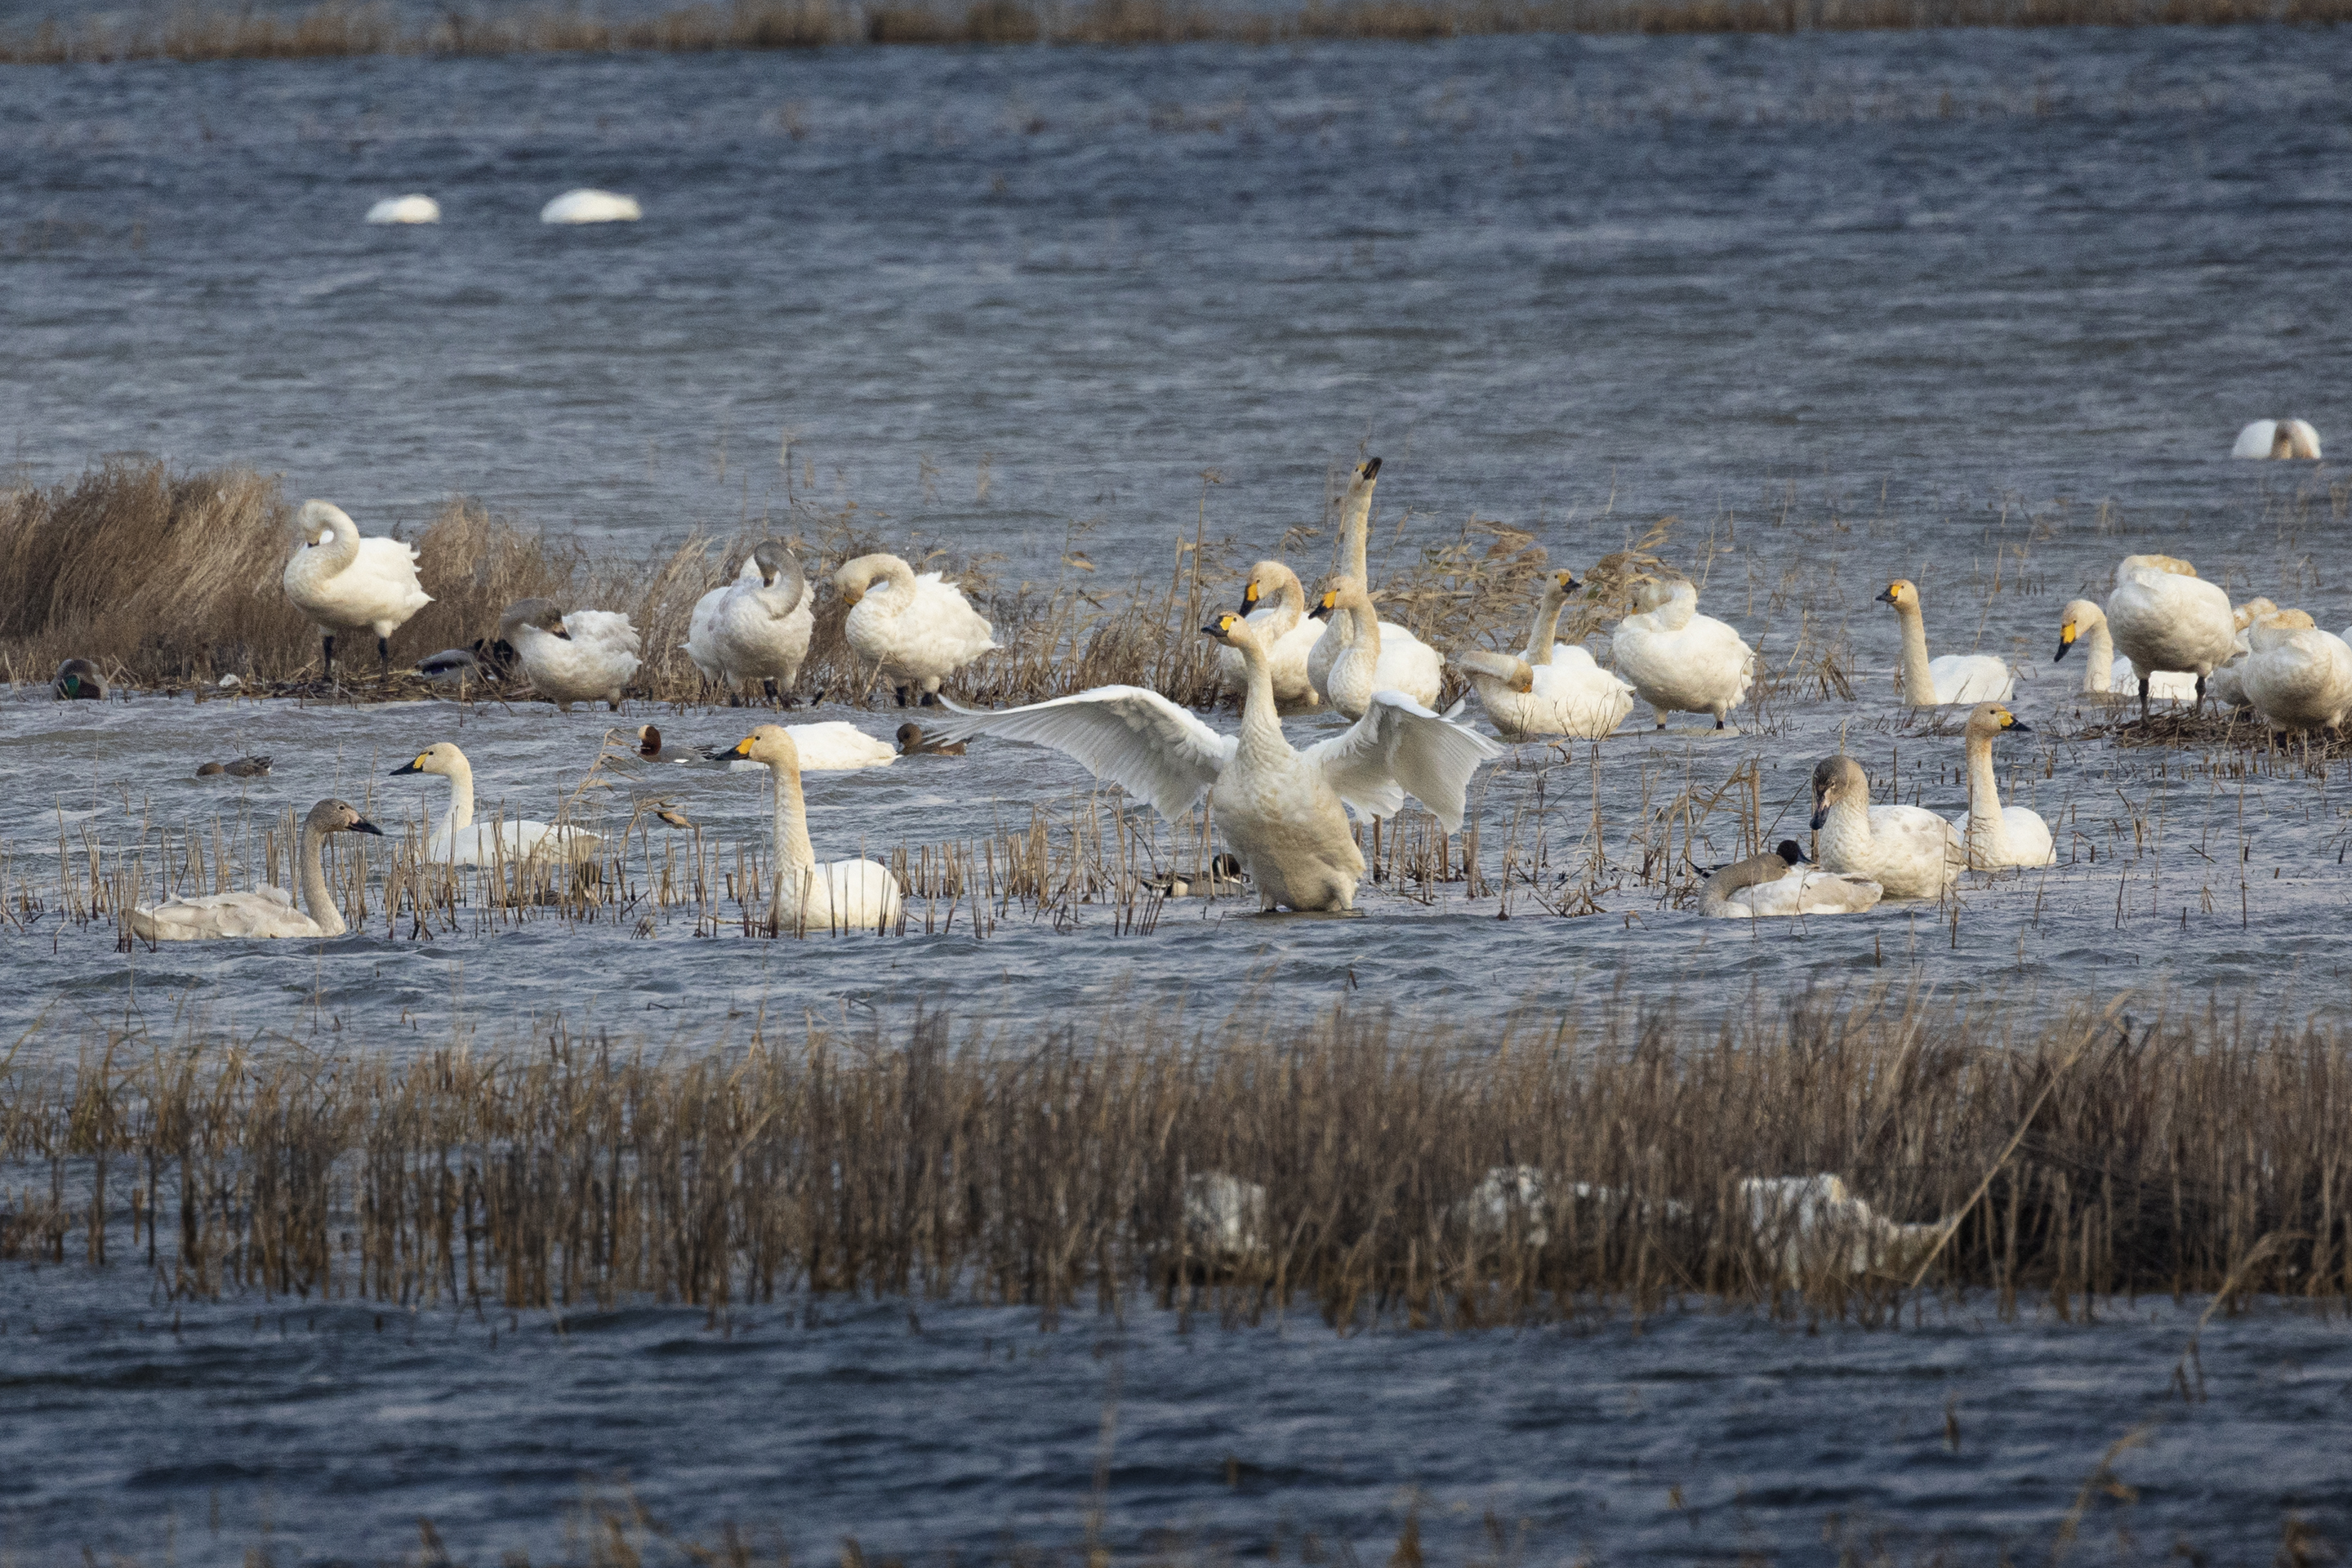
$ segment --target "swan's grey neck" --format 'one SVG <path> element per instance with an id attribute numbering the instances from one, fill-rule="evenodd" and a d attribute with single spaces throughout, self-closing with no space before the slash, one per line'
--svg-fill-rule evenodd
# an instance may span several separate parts
<path id="1" fill-rule="evenodd" d="M 1708 916 L 1719 915 L 1728 902 L 1730 895 L 1749 887 L 1778 879 L 1788 871 L 1787 864 L 1776 853 L 1752 857 L 1727 867 L 1711 876 L 1702 887 L 1699 904 L 1700 911 Z"/>
<path id="2" fill-rule="evenodd" d="M 347 925 L 331 893 L 323 868 L 323 847 L 327 834 L 322 827 L 305 822 L 299 847 L 299 889 L 305 910 L 325 936 L 340 936 L 347 932 Z"/>
<path id="3" fill-rule="evenodd" d="M 1898 675 L 1906 702 L 1916 706 L 1935 706 L 1937 700 L 1929 669 L 1929 658 L 1922 613 L 1916 603 L 1904 603 L 1895 606 L 1902 622 L 1902 643 Z"/>
<path id="4" fill-rule="evenodd" d="M 1534 620 L 1524 660 L 1531 666 L 1548 666 L 1551 661 L 1556 635 L 1557 624 L 1565 604 L 1565 598 L 1548 591 L 1539 604 Z"/>

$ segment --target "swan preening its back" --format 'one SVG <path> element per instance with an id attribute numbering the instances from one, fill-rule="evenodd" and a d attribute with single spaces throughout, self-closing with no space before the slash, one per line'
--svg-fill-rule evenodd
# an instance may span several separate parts
<path id="1" fill-rule="evenodd" d="M 435 774 L 450 780 L 451 805 L 429 835 L 425 858 L 439 864 L 488 865 L 530 859 L 582 861 L 593 859 L 602 841 L 598 837 L 575 827 L 525 819 L 504 820 L 494 825 L 474 825 L 475 795 L 470 763 L 459 748 L 449 742 L 436 742 L 392 773 L 392 776 Z"/>
<path id="2" fill-rule="evenodd" d="M 300 938 L 341 936 L 349 929 L 328 888 L 323 867 L 323 847 L 328 835 L 341 831 L 381 837 L 381 830 L 340 799 L 316 803 L 303 823 L 296 858 L 303 908 L 297 908 L 292 895 L 274 887 L 187 899 L 173 898 L 159 905 L 140 905 L 131 910 L 128 921 L 135 935 L 151 942 L 240 938 Z"/>
<path id="3" fill-rule="evenodd" d="M 729 687 L 730 706 L 740 706 L 755 684 L 764 683 L 770 700 L 789 707 L 813 633 L 814 595 L 796 557 L 783 542 L 764 541 L 751 552 L 735 581 L 704 595 L 690 616 L 688 640 L 681 646 L 703 676 Z"/>
<path id="4" fill-rule="evenodd" d="M 770 924 L 780 933 L 885 931 L 897 921 L 902 900 L 898 880 L 885 866 L 866 858 L 818 863 L 808 835 L 802 776 L 804 762 L 791 732 L 780 725 L 761 725 L 731 749 L 733 756 L 766 765 L 772 775 L 775 859 L 770 909 Z"/>
<path id="5" fill-rule="evenodd" d="M 1215 817 L 1267 910 L 1349 910 L 1365 865 L 1349 826 L 1348 810 L 1376 818 L 1394 814 L 1409 793 L 1431 810 L 1449 833 L 1461 826 L 1469 778 L 1499 747 L 1398 692 L 1376 692 L 1363 716 L 1341 734 L 1299 752 L 1281 732 L 1265 647 L 1244 617 L 1227 612 L 1202 632 L 1244 655 L 1250 675 L 1238 735 L 1221 735 L 1170 700 L 1142 688 L 1111 686 L 1021 708 L 987 712 L 956 709 L 940 731 L 957 738 L 989 733 L 1061 750 L 1093 773 L 1148 800 L 1163 817 L 1178 822 L 1213 787 Z"/>
<path id="6" fill-rule="evenodd" d="M 1756 663 L 1754 652 L 1728 624 L 1697 613 L 1697 589 L 1689 580 L 1645 578 L 1636 588 L 1634 613 L 1622 618 L 1612 637 L 1612 653 L 1617 670 L 1653 708 L 1657 728 L 1664 729 L 1669 712 L 1684 711 L 1712 714 L 1718 729 L 1727 728 L 1727 713 L 1741 704 L 1752 682 Z"/>
<path id="7" fill-rule="evenodd" d="M 890 682 L 899 706 L 935 701 L 945 679 L 997 646 L 989 621 L 971 606 L 961 590 L 935 572 L 918 575 L 904 559 L 877 552 L 846 562 L 835 572 L 834 584 L 850 609 L 844 626 L 845 637 L 860 658 L 872 661 L 879 677 Z"/>
<path id="8" fill-rule="evenodd" d="M 1700 891 L 1698 912 L 1711 918 L 1755 919 L 1862 912 L 1875 907 L 1884 894 L 1880 885 L 1859 874 L 1802 868 L 1809 863 L 1795 840 L 1784 840 L 1774 849 L 1724 867 L 1710 877 Z"/>
<path id="9" fill-rule="evenodd" d="M 388 637 L 433 599 L 423 592 L 415 568 L 417 551 L 393 538 L 362 538 L 348 513 L 321 500 L 306 500 L 299 515 L 302 539 L 282 574 L 282 585 L 289 600 L 321 631 L 325 673 L 333 679 L 333 640 L 338 632 L 373 631 L 378 639 L 381 664 L 389 670 Z"/>
<path id="10" fill-rule="evenodd" d="M 1465 670 L 1490 719 L 1506 737 L 1567 736 L 1590 739 L 1611 734 L 1631 710 L 1635 689 L 1622 679 L 1601 668 L 1585 647 L 1555 642 L 1558 618 L 1570 595 L 1580 586 L 1570 573 L 1564 570 L 1550 574 L 1539 601 L 1525 651 L 1519 655 L 1479 648 L 1454 655 L 1452 662 Z"/>
<path id="11" fill-rule="evenodd" d="M 2235 458 L 2316 460 L 2322 457 L 2320 439 L 2314 426 L 2301 419 L 2258 419 L 2245 426 L 2237 438 L 2231 455 Z"/>
<path id="12" fill-rule="evenodd" d="M 499 638 L 513 647 L 535 691 L 566 712 L 575 701 L 605 700 L 611 710 L 618 710 L 625 686 L 638 668 L 639 636 L 625 613 L 584 610 L 564 613 L 551 599 L 531 598 L 509 604 L 501 616 Z"/>
<path id="13" fill-rule="evenodd" d="M 1896 609 L 1901 621 L 1901 645 L 1897 673 L 1904 703 L 1918 707 L 1967 704 L 2008 700 L 2014 688 L 2013 675 L 2005 661 L 1988 655 L 1947 655 L 1930 659 L 1918 590 L 1908 579 L 1895 579 L 1876 598 Z"/>

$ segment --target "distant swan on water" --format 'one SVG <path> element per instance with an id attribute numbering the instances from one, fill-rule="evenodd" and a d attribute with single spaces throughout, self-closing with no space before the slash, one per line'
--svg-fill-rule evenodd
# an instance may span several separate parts
<path id="1" fill-rule="evenodd" d="M 2315 460 L 2322 458 L 2320 439 L 2314 426 L 2303 419 L 2260 419 L 2244 426 L 2231 453 L 2234 458 Z"/>
<path id="2" fill-rule="evenodd" d="M 430 225 L 441 222 L 441 210 L 435 198 L 420 194 L 410 195 L 377 201 L 367 212 L 364 221 L 372 225 Z"/>
<path id="3" fill-rule="evenodd" d="M 638 221 L 642 216 L 642 206 L 635 197 L 591 188 L 571 190 L 547 203 L 540 214 L 542 224 L 576 225 Z"/>

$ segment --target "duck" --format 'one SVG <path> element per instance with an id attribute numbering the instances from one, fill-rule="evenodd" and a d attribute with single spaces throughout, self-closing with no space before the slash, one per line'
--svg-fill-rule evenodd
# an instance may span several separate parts
<path id="1" fill-rule="evenodd" d="M 637 743 L 634 754 L 644 762 L 668 764 L 688 765 L 713 759 L 709 752 L 665 744 L 661 730 L 649 724 L 637 727 L 632 733 Z"/>
<path id="2" fill-rule="evenodd" d="M 1727 728 L 1727 713 L 1742 704 L 1755 676 L 1756 656 L 1735 629 L 1723 621 L 1697 613 L 1697 588 L 1685 578 L 1643 578 L 1634 587 L 1635 612 L 1622 618 L 1612 637 L 1612 654 L 1618 672 L 1654 710 L 1656 728 L 1664 729 L 1669 712 L 1712 713 L 1717 731 Z"/>
<path id="3" fill-rule="evenodd" d="M 151 942 L 241 938 L 322 938 L 344 935 L 349 929 L 329 889 L 321 859 L 327 837 L 341 831 L 382 837 L 382 830 L 344 802 L 326 798 L 314 805 L 303 822 L 297 852 L 302 908 L 298 908 L 293 895 L 275 887 L 188 899 L 173 898 L 161 904 L 137 906 L 128 919 L 134 935 Z"/>
<path id="4" fill-rule="evenodd" d="M 1313 710 L 1323 700 L 1307 671 L 1307 659 L 1327 629 L 1307 613 L 1304 586 L 1295 573 L 1280 560 L 1264 560 L 1253 565 L 1244 589 L 1241 614 L 1258 627 L 1260 639 L 1269 648 L 1276 702 L 1286 712 Z M 1219 647 L 1220 691 L 1239 697 L 1246 693 L 1246 665 L 1234 649 Z"/>
<path id="5" fill-rule="evenodd" d="M 417 550 L 403 542 L 386 537 L 362 538 L 349 514 L 331 503 L 315 499 L 305 501 L 298 519 L 302 539 L 282 573 L 282 588 L 289 601 L 320 630 L 326 676 L 332 681 L 334 640 L 337 633 L 372 630 L 377 638 L 383 672 L 389 674 L 388 637 L 434 599 L 423 591 L 416 570 Z"/>
<path id="6" fill-rule="evenodd" d="M 2339 728 L 2352 710 L 2352 648 L 2337 635 L 2317 628 L 2311 616 L 2300 610 L 2276 611 L 2254 622 L 2249 632 L 2251 649 L 2242 667 L 2241 677 L 2248 703 L 2265 724 L 2278 732 Z"/>
<path id="7" fill-rule="evenodd" d="M 2174 671 L 2194 676 L 2193 700 L 2200 709 L 2210 676 L 2235 655 L 2238 625 L 2228 596 L 2219 586 L 2198 578 L 2192 563 L 2159 553 L 2127 556 L 2118 564 L 2105 610 L 2115 646 L 2144 677 Z M 2140 707 L 2145 719 L 2151 693 L 2143 680 Z"/>
<path id="8" fill-rule="evenodd" d="M 2231 455 L 2233 458 L 2317 460 L 2322 457 L 2320 439 L 2314 426 L 2301 419 L 2259 419 L 2247 424 L 2237 437 Z"/>
<path id="9" fill-rule="evenodd" d="M 529 598 L 510 604 L 502 614 L 499 638 L 512 645 L 534 690 L 566 713 L 573 702 L 603 700 L 617 712 L 626 684 L 639 668 L 639 635 L 625 613 L 583 610 L 565 613 L 550 598 Z"/>
<path id="10" fill-rule="evenodd" d="M 369 225 L 432 225 L 440 223 L 442 215 L 438 203 L 428 195 L 413 194 L 380 200 L 369 208 L 364 220 Z"/>
<path id="11" fill-rule="evenodd" d="M 1389 638 L 1386 623 L 1379 621 L 1362 579 L 1344 574 L 1330 581 L 1313 613 L 1316 617 L 1345 618 L 1350 626 L 1344 645 L 1328 670 L 1322 695 L 1344 718 L 1362 718 L 1375 691 L 1397 691 L 1425 707 L 1434 705 L 1441 694 L 1444 678 L 1442 659 L 1436 650 L 1416 639 L 1394 643 Z"/>
<path id="12" fill-rule="evenodd" d="M 195 770 L 195 777 L 230 776 L 244 778 L 265 776 L 270 774 L 272 759 L 267 755 L 255 754 L 235 759 L 226 763 L 206 762 Z"/>
<path id="13" fill-rule="evenodd" d="M 945 679 L 996 647 L 990 623 L 939 572 L 917 575 L 906 561 L 887 553 L 875 553 L 847 561 L 835 573 L 834 584 L 850 608 L 844 637 L 859 657 L 873 663 L 894 688 L 898 706 L 934 704 Z"/>
<path id="14" fill-rule="evenodd" d="M 1220 852 L 1212 857 L 1204 873 L 1193 877 L 1172 872 L 1141 879 L 1140 888 L 1166 899 L 1187 899 L 1196 897 L 1223 898 L 1237 896 L 1244 889 L 1244 879 L 1241 859 L 1231 852 Z"/>
<path id="15" fill-rule="evenodd" d="M 1821 863 L 1825 869 L 1859 875 L 1879 884 L 1886 899 L 1937 898 L 1956 878 L 1965 858 L 1959 830 L 1933 813 L 1918 806 L 1870 805 L 1870 784 L 1861 766 L 1850 756 L 1840 755 L 1819 762 L 1812 774 L 1812 830 L 1820 836 Z"/>
<path id="16" fill-rule="evenodd" d="M 1988 655 L 1946 655 L 1930 660 L 1918 590 L 1910 580 L 1895 578 L 1876 598 L 1895 608 L 1901 621 L 1901 647 L 1896 673 L 1904 704 L 1915 707 L 1946 706 L 2010 700 L 2014 689 L 2014 676 L 2005 660 Z"/>
<path id="17" fill-rule="evenodd" d="M 602 839 L 577 827 L 518 818 L 483 825 L 474 824 L 475 796 L 471 764 L 461 750 L 450 742 L 436 742 L 391 773 L 391 777 L 432 773 L 450 780 L 452 805 L 431 831 L 425 849 L 426 858 L 436 864 L 485 865 L 544 858 L 579 863 L 594 859 Z"/>
<path id="18" fill-rule="evenodd" d="M 108 685 L 97 664 L 89 659 L 69 658 L 59 664 L 52 682 L 53 691 L 58 700 L 103 700 L 108 695 Z"/>
<path id="19" fill-rule="evenodd" d="M 430 681 L 464 683 L 471 679 L 500 682 L 510 676 L 519 659 L 512 646 L 503 639 L 481 638 L 468 647 L 446 648 L 417 661 L 415 668 L 419 674 Z"/>
<path id="20" fill-rule="evenodd" d="M 642 205 L 635 197 L 592 188 L 575 188 L 553 198 L 543 206 L 540 215 L 542 224 L 574 225 L 639 221 L 642 216 Z"/>
<path id="21" fill-rule="evenodd" d="M 1724 867 L 1709 877 L 1700 891 L 1698 912 L 1705 917 L 1745 919 L 1864 912 L 1876 906 L 1884 893 L 1880 885 L 1865 877 L 1851 873 L 1800 869 L 1810 863 L 1795 840 L 1784 840 L 1774 849 Z"/>
<path id="22" fill-rule="evenodd" d="M 752 682 L 763 682 L 769 701 L 790 707 L 814 628 L 814 594 L 794 554 L 782 542 L 771 540 L 757 545 L 735 582 L 699 600 L 690 621 L 690 637 L 683 647 L 698 668 L 730 689 L 730 706 L 741 706 Z"/>
<path id="23" fill-rule="evenodd" d="M 1499 745 L 1392 689 L 1375 692 L 1364 715 L 1342 733 L 1300 752 L 1283 735 L 1266 647 L 1244 617 L 1228 611 L 1202 628 L 1203 636 L 1244 652 L 1250 678 L 1237 735 L 1221 735 L 1183 708 L 1144 688 L 1112 685 L 1008 710 L 979 711 L 947 704 L 952 718 L 940 728 L 957 740 L 988 732 L 1061 751 L 1095 774 L 1146 799 L 1166 820 L 1178 823 L 1213 787 L 1215 819 L 1257 892 L 1263 912 L 1350 910 L 1365 868 L 1347 816 L 1382 817 L 1397 813 L 1408 793 L 1423 803 L 1449 834 L 1462 826 L 1467 784 L 1480 763 L 1502 752 Z"/>
<path id="24" fill-rule="evenodd" d="M 912 722 L 903 722 L 897 728 L 896 738 L 898 754 L 904 756 L 925 755 L 961 756 L 966 754 L 967 745 L 962 742 L 950 742 L 927 739 L 919 727 Z"/>
<path id="25" fill-rule="evenodd" d="M 1450 661 L 1465 671 L 1481 704 L 1506 739 L 1555 735 L 1593 740 L 1612 733 L 1632 710 L 1634 688 L 1613 673 L 1602 669 L 1585 647 L 1554 641 L 1559 616 L 1568 598 L 1580 585 L 1569 571 L 1553 573 L 1539 601 L 1527 647 L 1520 656 L 1481 648 L 1455 654 Z"/>
<path id="26" fill-rule="evenodd" d="M 1968 780 L 1969 812 L 1951 823 L 1962 835 L 1969 868 L 1980 870 L 2051 865 L 2055 863 L 2054 841 L 2045 820 L 2027 807 L 2000 805 L 1992 754 L 1994 738 L 2004 733 L 2032 733 L 2031 728 L 2000 701 L 1985 701 L 1973 707 L 1964 730 Z"/>
<path id="27" fill-rule="evenodd" d="M 2105 613 L 2093 600 L 2078 599 L 2070 602 L 2063 610 L 2059 647 L 2053 661 L 2063 660 L 2081 638 L 2088 638 L 2084 679 L 2079 690 L 2082 696 L 2123 701 L 2137 695 L 2141 680 L 2126 661 L 2118 668 L 2114 657 L 2112 637 Z M 2150 676 L 2151 696 L 2175 701 L 2194 700 L 2195 679 L 2177 672 L 2160 672 Z"/>
<path id="28" fill-rule="evenodd" d="M 866 858 L 819 864 L 808 835 L 802 777 L 803 763 L 792 733 L 782 726 L 769 724 L 757 727 L 730 751 L 733 757 L 765 765 L 772 773 L 776 870 L 768 919 L 776 931 L 885 931 L 898 921 L 902 903 L 900 885 L 887 867 Z"/>
<path id="29" fill-rule="evenodd" d="M 1342 500 L 1339 567 L 1333 576 L 1349 578 L 1369 586 L 1368 548 L 1370 507 L 1383 460 L 1371 456 L 1351 468 L 1348 487 Z M 1329 700 L 1328 687 L 1330 670 L 1356 638 L 1358 629 L 1349 619 L 1325 613 L 1328 624 L 1308 653 L 1307 670 L 1310 687 L 1325 702 Z M 1443 661 L 1433 649 L 1420 657 L 1409 650 L 1424 646 L 1417 636 L 1399 623 L 1378 621 L 1379 645 L 1404 668 L 1442 670 Z M 1415 698 L 1427 703 L 1434 700 L 1434 690 L 1429 698 Z"/>

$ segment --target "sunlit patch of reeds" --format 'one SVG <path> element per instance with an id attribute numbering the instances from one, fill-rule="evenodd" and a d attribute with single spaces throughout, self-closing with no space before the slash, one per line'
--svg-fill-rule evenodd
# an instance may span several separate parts
<path id="1" fill-rule="evenodd" d="M 2136 1027 L 2087 1003 L 2037 1026 L 1874 991 L 1756 1002 L 1707 1030 L 1620 1000 L 1460 1026 L 1371 1012 L 1296 1018 L 1254 995 L 1214 1022 L 1126 1008 L 1047 1027 L 932 1017 L 907 1027 L 662 1049 L 552 1031 L 512 1049 L 436 1048 L 396 1063 L 369 1051 L 328 1060 L 299 1047 L 110 1034 L 68 1067 L 17 1067 L 0 1084 L 0 1160 L 9 1171 L 0 1256 L 136 1264 L 173 1296 L 269 1295 L 450 1307 L 607 1307 L 644 1298 L 709 1307 L 844 1292 L 1118 1311 L 1139 1291 L 1165 1307 L 1245 1317 L 1311 1310 L 1342 1331 L 1374 1322 L 1451 1327 L 1707 1301 L 1882 1321 L 1920 1283 L 2073 1319 L 2137 1293 L 2267 1292 L 2341 1302 L 2352 1288 L 2352 1048 L 2328 1026 L 2264 1029 L 2208 1015 Z M 1751 1199 L 1745 1181 L 1833 1173 L 1880 1215 L 1917 1226 L 1900 1253 L 1816 1245 Z M 1209 1237 L 1186 1195 L 1209 1174 L 1262 1191 L 1244 1227 Z M 1474 1200 L 1495 1169 L 1532 1173 L 1534 1194 L 1505 1210 Z"/>

